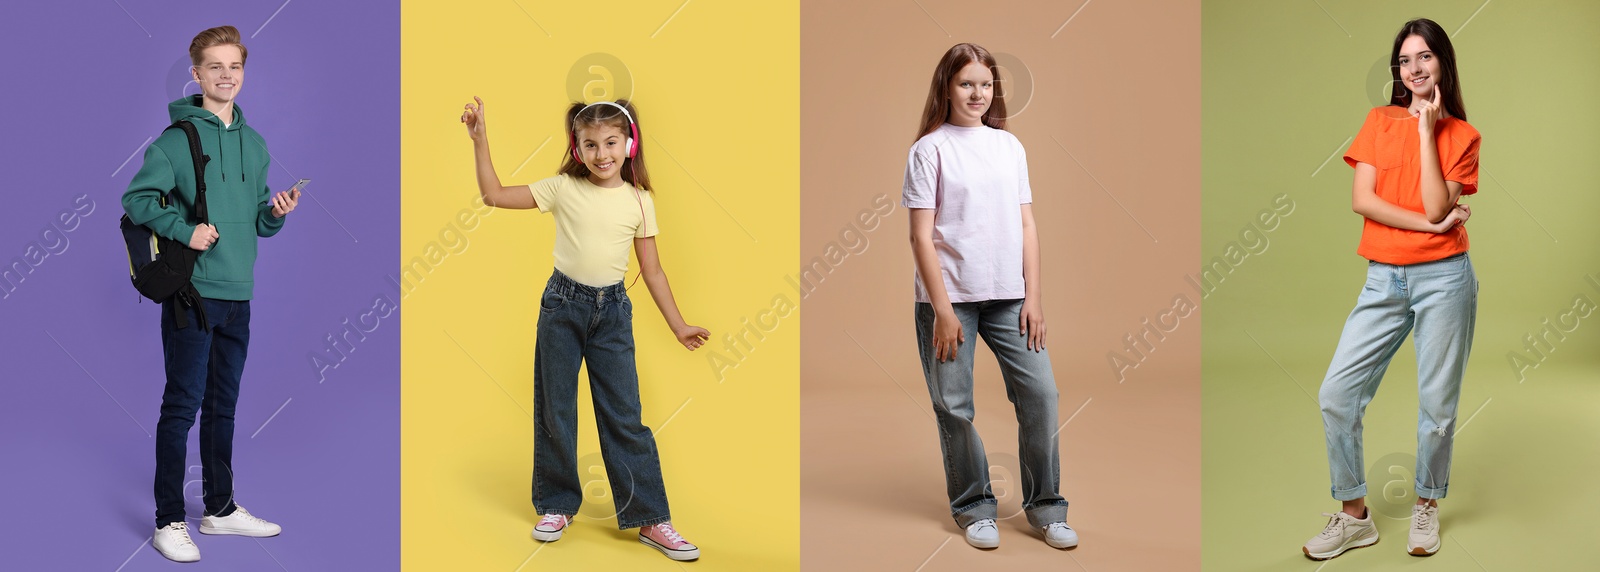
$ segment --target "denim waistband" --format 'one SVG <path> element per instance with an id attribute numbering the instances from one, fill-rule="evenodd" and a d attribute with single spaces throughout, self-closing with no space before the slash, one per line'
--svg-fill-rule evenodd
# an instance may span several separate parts
<path id="1" fill-rule="evenodd" d="M 568 298 L 593 300 L 597 303 L 603 302 L 607 297 L 615 299 L 625 296 L 626 290 L 621 281 L 602 287 L 595 287 L 577 282 L 558 270 L 554 270 L 547 284 L 547 291 L 554 292 Z"/>
<path id="2" fill-rule="evenodd" d="M 1468 252 L 1464 251 L 1463 252 L 1440 259 L 1404 265 L 1399 265 L 1369 260 L 1369 265 L 1383 266 L 1396 268 L 1415 269 L 1422 269 L 1427 268 L 1431 265 L 1436 265 L 1447 264 L 1453 262 L 1457 262 L 1464 258 L 1468 257 Z"/>

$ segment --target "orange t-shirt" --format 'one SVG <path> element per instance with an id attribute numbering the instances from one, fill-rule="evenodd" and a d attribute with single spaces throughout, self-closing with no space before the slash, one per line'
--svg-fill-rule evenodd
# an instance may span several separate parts
<path id="1" fill-rule="evenodd" d="M 1425 212 L 1420 190 L 1420 142 L 1417 119 L 1401 106 L 1380 106 L 1372 109 L 1343 159 L 1353 168 L 1358 162 L 1373 165 L 1377 170 L 1375 193 L 1379 198 L 1406 209 L 1421 213 Z M 1464 223 L 1440 234 L 1394 228 L 1366 218 L 1357 253 L 1370 260 L 1388 264 L 1405 265 L 1439 260 L 1468 250 L 1468 239 Z M 1433 129 L 1444 180 L 1462 184 L 1462 195 L 1475 194 L 1477 188 L 1480 136 L 1476 129 L 1463 120 L 1451 117 L 1439 120 Z"/>

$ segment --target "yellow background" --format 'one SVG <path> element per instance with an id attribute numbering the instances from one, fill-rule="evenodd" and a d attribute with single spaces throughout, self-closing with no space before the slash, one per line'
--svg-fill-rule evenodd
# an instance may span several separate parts
<path id="1" fill-rule="evenodd" d="M 407 570 L 678 569 L 669 559 L 635 541 L 636 531 L 618 531 L 603 475 L 586 375 L 580 379 L 579 460 L 586 482 L 584 508 L 562 541 L 546 545 L 529 537 L 537 516 L 531 504 L 533 352 L 539 295 L 552 269 L 554 218 L 534 211 L 494 210 L 465 224 L 457 216 L 476 199 L 471 142 L 457 119 L 474 94 L 483 97 L 495 165 L 505 185 L 525 184 L 554 174 L 565 148 L 562 114 L 568 101 L 568 71 L 585 54 L 608 52 L 625 64 L 640 117 L 644 153 L 656 192 L 660 256 L 687 322 L 712 330 L 711 344 L 691 354 L 675 342 L 642 282 L 629 291 L 635 305 L 635 330 L 644 422 L 656 431 L 674 523 L 704 554 L 684 567 L 708 570 L 798 569 L 798 310 L 792 310 L 737 360 L 725 338 L 762 318 L 772 327 L 775 297 L 797 306 L 800 297 L 785 281 L 798 261 L 798 5 L 794 2 L 533 3 L 523 2 L 405 2 L 402 7 L 402 267 L 430 253 L 436 265 L 403 278 L 409 291 L 402 302 L 402 560 Z M 708 349 L 738 361 L 718 382 Z"/>

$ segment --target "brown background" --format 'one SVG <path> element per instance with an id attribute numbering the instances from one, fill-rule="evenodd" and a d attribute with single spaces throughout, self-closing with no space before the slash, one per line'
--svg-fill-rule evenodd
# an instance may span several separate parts
<path id="1" fill-rule="evenodd" d="M 1199 257 L 1200 97 L 1199 2 L 965 2 L 922 0 L 903 2 L 807 1 L 801 6 L 802 262 L 823 255 L 831 242 L 857 248 L 802 301 L 802 564 L 807 570 L 860 569 L 950 570 L 1032 565 L 1096 571 L 1200 568 L 1199 310 L 1184 318 L 1120 384 L 1106 356 L 1182 295 L 1198 305 L 1200 297 L 1185 281 Z M 1002 519 L 1002 545 L 994 552 L 966 546 L 948 513 L 938 437 L 916 347 L 907 215 L 899 203 L 903 171 L 935 64 L 949 46 L 965 40 L 1021 61 L 1032 78 L 1033 94 L 1010 93 L 1011 130 L 1026 146 L 1043 255 L 1044 300 L 1051 356 L 1061 394 L 1062 446 L 1062 491 L 1082 547 L 1067 552 L 1050 549 L 1025 523 L 1017 493 L 1016 422 L 991 353 L 980 349 L 976 371 L 977 421 L 988 451 Z M 858 228 L 870 243 L 839 236 L 882 193 L 895 208 L 877 229 Z"/>

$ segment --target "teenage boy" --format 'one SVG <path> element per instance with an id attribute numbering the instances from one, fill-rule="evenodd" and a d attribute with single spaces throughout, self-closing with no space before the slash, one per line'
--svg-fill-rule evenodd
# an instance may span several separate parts
<path id="1" fill-rule="evenodd" d="M 187 530 L 183 496 L 188 432 L 200 412 L 200 443 L 205 511 L 198 530 L 202 533 L 268 537 L 280 534 L 280 526 L 254 516 L 233 502 L 232 446 L 235 410 L 247 353 L 257 238 L 275 236 L 298 203 L 298 188 L 273 195 L 266 185 L 269 158 L 263 138 L 246 124 L 242 111 L 234 103 L 243 83 L 247 52 L 236 27 L 222 26 L 201 31 L 190 43 L 191 74 L 203 93 L 171 102 L 167 107 L 172 121 L 187 120 L 195 126 L 207 161 L 204 172 L 209 224 L 195 224 L 196 183 L 188 140 L 181 130 L 167 130 L 146 149 L 142 165 L 121 200 L 131 221 L 201 251 L 191 281 L 201 298 L 197 307 L 186 307 L 175 299 L 162 305 L 161 324 L 166 380 L 156 437 L 156 471 L 154 485 L 156 528 L 151 544 L 164 556 L 178 562 L 195 562 L 201 557 Z M 177 327 L 180 311 L 186 318 L 184 327 Z M 172 190 L 165 208 L 159 199 Z"/>

